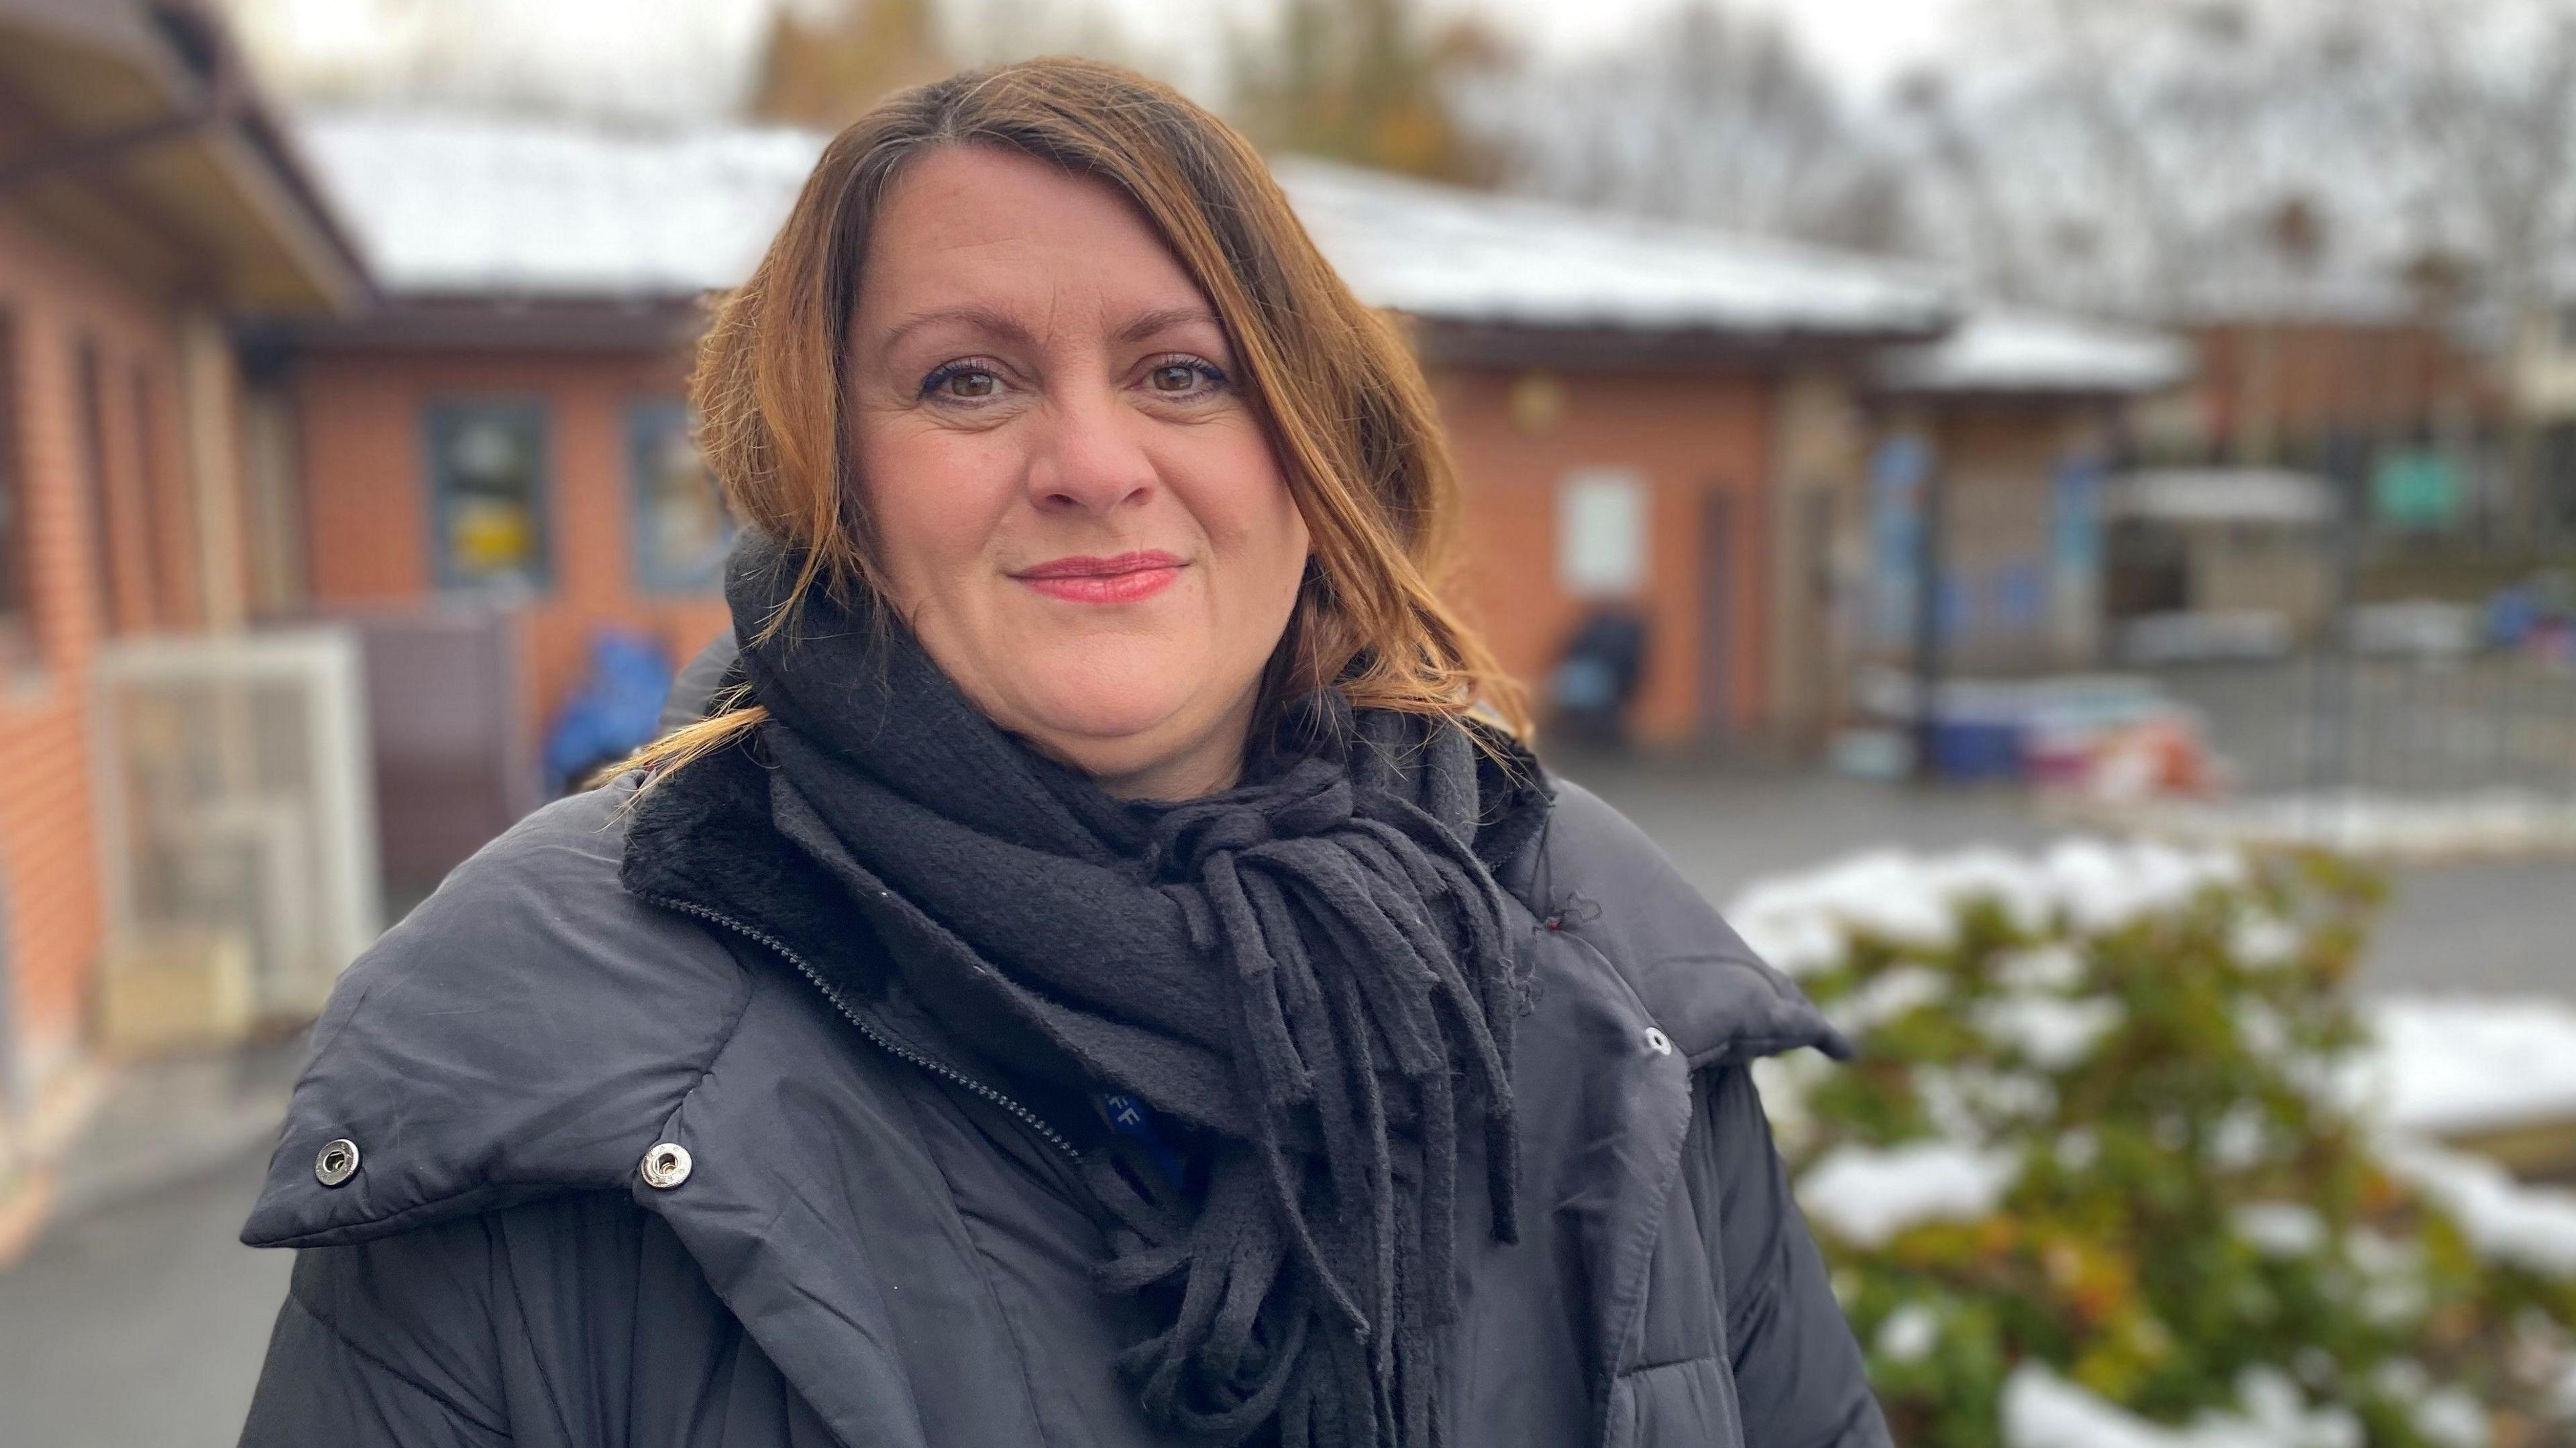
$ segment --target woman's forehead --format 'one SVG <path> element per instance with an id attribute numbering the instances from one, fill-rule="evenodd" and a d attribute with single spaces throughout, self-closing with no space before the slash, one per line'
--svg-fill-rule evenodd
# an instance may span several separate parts
<path id="1" fill-rule="evenodd" d="M 1215 311 L 1154 227 L 1127 197 L 1103 181 L 1072 175 L 1042 161 L 990 148 L 959 146 L 924 157 L 890 191 L 872 222 L 853 324 L 854 339 L 881 348 L 940 333 L 1038 337 L 1069 326 L 1130 336 L 1198 324 L 1215 326 Z"/>

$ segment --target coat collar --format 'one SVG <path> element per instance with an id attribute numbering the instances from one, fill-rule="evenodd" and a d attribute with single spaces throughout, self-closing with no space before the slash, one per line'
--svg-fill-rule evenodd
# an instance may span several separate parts
<path id="1" fill-rule="evenodd" d="M 729 1037 L 749 999 L 749 983 L 735 959 L 708 933 L 617 888 L 630 780 L 544 807 L 477 854 L 346 970 L 316 1026 L 263 1190 L 241 1235 L 250 1245 L 322 1245 L 364 1240 L 554 1192 L 622 1186 Z M 355 1143 L 358 1169 L 334 1186 L 316 1176 L 317 1155 L 335 1140 Z"/>
<path id="2" fill-rule="evenodd" d="M 1549 929 L 1570 933 L 1591 946 L 1637 997 L 1641 1007 L 1692 1069 L 1739 1063 L 1810 1047 L 1836 1059 L 1848 1059 L 1851 1047 L 1795 984 L 1757 956 L 1639 828 L 1583 787 L 1560 779 L 1546 830 L 1505 872 L 1505 883 Z"/>

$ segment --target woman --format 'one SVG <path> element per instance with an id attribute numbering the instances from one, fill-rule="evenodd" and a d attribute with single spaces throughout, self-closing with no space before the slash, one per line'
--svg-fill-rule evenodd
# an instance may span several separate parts
<path id="1" fill-rule="evenodd" d="M 727 572 L 740 653 L 710 707 L 608 786 L 546 808 L 474 858 L 348 973 L 324 1018 L 246 1241 L 303 1248 L 243 1441 L 255 1445 L 1330 1445 L 1880 1445 L 1886 1434 L 1771 1147 L 1745 1068 L 1760 1054 L 1839 1043 L 1810 1007 L 1748 953 L 1635 830 L 1579 789 L 1549 784 L 1518 740 L 1515 696 L 1430 581 L 1456 500 L 1422 380 L 1396 336 L 1337 282 L 1241 139 L 1169 91 L 1106 66 L 1055 60 L 974 72 L 894 97 L 832 143 L 755 276 L 717 311 L 694 382 L 709 459 L 749 529 Z"/>

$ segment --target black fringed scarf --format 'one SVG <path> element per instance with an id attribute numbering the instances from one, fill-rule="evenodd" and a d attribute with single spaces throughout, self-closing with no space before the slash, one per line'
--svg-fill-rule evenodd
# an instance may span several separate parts
<path id="1" fill-rule="evenodd" d="M 989 1058 L 1075 1089 L 1132 1095 L 1206 1142 L 1204 1191 L 1184 1196 L 1112 1151 L 1090 1153 L 1083 1172 L 1115 1226 L 1104 1283 L 1154 1303 L 1160 1330 L 1120 1358 L 1151 1422 L 1213 1442 L 1240 1443 L 1275 1422 L 1283 1448 L 1428 1448 L 1442 1442 L 1443 1327 L 1454 1318 L 1454 1227 L 1463 1131 L 1480 1135 L 1493 1234 L 1516 1236 L 1511 1041 L 1525 991 L 1517 942 L 1491 870 L 1534 834 L 1547 810 L 1535 762 L 1497 733 L 1481 751 L 1467 724 L 1352 707 L 1330 692 L 1298 702 L 1232 791 L 1178 804 L 1122 802 L 1002 734 L 973 709 L 904 631 L 815 596 L 777 638 L 744 649 L 741 672 L 774 721 L 762 729 L 777 827 L 859 899 L 906 982 L 943 1027 Z M 793 562 L 756 537 L 736 549 L 727 589 L 740 637 L 753 640 L 784 603 Z"/>

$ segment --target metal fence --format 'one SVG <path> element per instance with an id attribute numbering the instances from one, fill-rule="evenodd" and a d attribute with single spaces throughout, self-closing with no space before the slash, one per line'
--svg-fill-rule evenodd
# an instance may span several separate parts
<path id="1" fill-rule="evenodd" d="M 2172 693 L 2201 710 L 2237 791 L 2261 795 L 2361 792 L 2402 796 L 2445 796 L 2506 791 L 2576 800 L 2576 664 L 2519 653 L 2372 655 L 2330 646 L 2277 661 L 2168 666 L 2157 673 Z"/>

